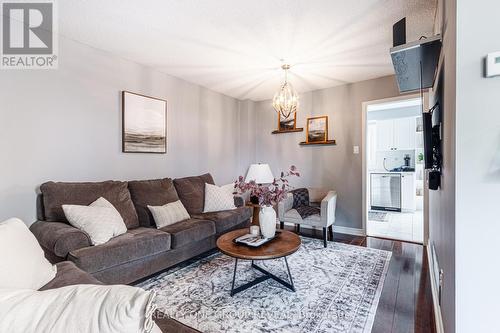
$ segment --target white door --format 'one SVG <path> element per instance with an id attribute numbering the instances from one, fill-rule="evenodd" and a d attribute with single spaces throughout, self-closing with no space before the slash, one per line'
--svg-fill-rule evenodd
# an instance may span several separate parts
<path id="1" fill-rule="evenodd" d="M 394 148 L 394 120 L 383 120 L 381 121 L 377 121 L 376 124 L 377 138 L 376 143 L 377 151 L 386 151 L 390 150 Z"/>

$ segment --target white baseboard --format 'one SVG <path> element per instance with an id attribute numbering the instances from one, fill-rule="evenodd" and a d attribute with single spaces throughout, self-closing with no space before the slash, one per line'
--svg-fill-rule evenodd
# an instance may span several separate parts
<path id="1" fill-rule="evenodd" d="M 432 252 L 435 250 L 430 246 L 428 246 L 426 251 L 427 255 L 427 259 L 429 268 L 429 276 L 431 283 L 431 291 L 432 295 L 435 324 L 437 333 L 444 333 L 444 329 L 442 317 L 441 310 L 439 302 L 439 288 L 436 281 L 434 277 L 436 276 L 435 267 L 432 257 Z"/>
<path id="2" fill-rule="evenodd" d="M 366 234 L 364 230 L 362 229 L 347 227 L 343 226 L 338 226 L 334 225 L 333 227 L 333 231 L 336 232 L 344 234 L 347 234 L 359 236 L 366 236 Z"/>
<path id="3" fill-rule="evenodd" d="M 366 236 L 366 235 L 363 229 L 354 228 L 342 226 L 333 225 L 333 232 L 336 233 L 334 232 L 345 234 L 360 236 Z M 316 228 L 311 226 L 305 225 L 301 225 L 301 229 L 314 229 Z M 293 226 L 295 224 L 288 223 L 284 224 Z"/>

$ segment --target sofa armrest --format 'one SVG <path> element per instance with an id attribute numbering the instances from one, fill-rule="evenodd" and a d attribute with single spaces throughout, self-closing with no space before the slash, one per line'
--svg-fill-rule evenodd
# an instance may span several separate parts
<path id="1" fill-rule="evenodd" d="M 293 208 L 293 195 L 292 193 L 288 193 L 285 199 L 278 203 L 278 217 L 281 222 L 283 222 L 285 213 Z"/>
<path id="2" fill-rule="evenodd" d="M 243 196 L 238 195 L 234 195 L 234 205 L 237 207 L 242 207 L 245 205 L 245 201 L 243 197 Z"/>
<path id="3" fill-rule="evenodd" d="M 66 258 L 69 252 L 78 249 L 91 246 L 90 238 L 86 233 L 68 224 L 60 222 L 52 222 L 38 221 L 30 226 L 30 230 L 35 236 L 42 247 L 46 250 L 51 252 L 58 257 Z"/>
<path id="4" fill-rule="evenodd" d="M 76 266 L 73 262 L 69 261 L 63 261 L 56 264 L 57 269 L 57 273 L 54 279 L 49 282 L 44 286 L 39 289 L 40 291 L 64 287 L 67 286 L 81 284 L 94 284 L 99 285 L 104 284 L 98 280 L 88 273 L 82 270 Z"/>
<path id="5" fill-rule="evenodd" d="M 329 191 L 327 195 L 322 199 L 321 204 L 321 221 L 322 219 L 324 226 L 328 226 L 332 225 L 335 221 L 335 215 L 337 195 L 336 191 Z"/>

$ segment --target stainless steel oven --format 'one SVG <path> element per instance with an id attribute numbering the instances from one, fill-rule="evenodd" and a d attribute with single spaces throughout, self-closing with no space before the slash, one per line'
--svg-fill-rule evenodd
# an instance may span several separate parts
<path id="1" fill-rule="evenodd" d="M 401 174 L 397 173 L 370 173 L 370 204 L 372 210 L 381 210 L 401 212 L 401 198 L 402 194 L 401 187 Z"/>

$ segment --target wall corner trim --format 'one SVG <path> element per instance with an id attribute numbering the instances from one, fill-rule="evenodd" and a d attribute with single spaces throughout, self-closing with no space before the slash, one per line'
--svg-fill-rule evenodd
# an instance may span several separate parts
<path id="1" fill-rule="evenodd" d="M 436 333 L 445 333 L 444 328 L 440 305 L 439 304 L 439 296 L 438 287 L 434 278 L 436 272 L 432 258 L 431 247 L 427 245 L 427 249 L 426 253 L 429 269 L 428 268 L 429 277 L 431 284 L 431 290 L 433 307 L 435 326 Z"/>

